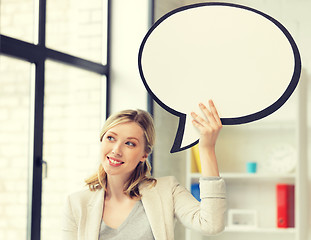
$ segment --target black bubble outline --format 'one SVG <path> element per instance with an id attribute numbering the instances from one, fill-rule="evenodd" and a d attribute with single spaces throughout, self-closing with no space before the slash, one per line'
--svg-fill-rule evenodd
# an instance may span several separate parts
<path id="1" fill-rule="evenodd" d="M 288 86 L 285 91 L 278 100 L 266 108 L 258 112 L 247 115 L 241 117 L 231 118 L 221 118 L 222 125 L 234 125 L 243 124 L 255 121 L 261 119 L 270 115 L 276 111 L 287 101 L 294 91 L 298 84 L 300 78 L 301 70 L 301 59 L 299 51 L 297 46 L 294 40 L 291 35 L 285 27 L 279 22 L 275 19 L 268 15 L 258 10 L 245 6 L 231 3 L 215 2 L 203 3 L 193 4 L 181 7 L 173 10 L 164 15 L 158 20 L 152 26 L 144 37 L 139 49 L 138 60 L 138 66 L 140 75 L 144 85 L 148 92 L 155 101 L 163 108 L 167 111 L 176 116 L 179 117 L 179 123 L 178 128 L 174 142 L 172 147 L 170 151 L 172 153 L 182 151 L 186 149 L 190 148 L 197 144 L 200 141 L 198 140 L 184 147 L 180 148 L 183 138 L 186 120 L 186 114 L 177 111 L 171 108 L 162 102 L 152 91 L 149 87 L 143 73 L 141 61 L 143 50 L 146 42 L 148 38 L 158 25 L 173 14 L 186 10 L 193 8 L 216 5 L 217 6 L 226 6 L 239 8 L 254 12 L 264 17 L 269 20 L 277 26 L 283 33 L 286 37 L 290 44 L 292 48 L 295 61 L 294 69 L 292 77 L 290 82 Z"/>

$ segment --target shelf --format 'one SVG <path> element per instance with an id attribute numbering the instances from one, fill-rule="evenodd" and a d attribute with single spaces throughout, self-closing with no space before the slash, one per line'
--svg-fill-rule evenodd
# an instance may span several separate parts
<path id="1" fill-rule="evenodd" d="M 282 174 L 276 173 L 258 173 L 254 174 L 248 173 L 220 173 L 221 177 L 225 179 L 232 180 L 236 179 L 237 180 L 252 180 L 250 179 L 259 180 L 267 179 L 272 180 L 282 179 L 291 180 L 295 180 L 295 173 Z M 201 174 L 199 173 L 191 173 L 191 177 L 192 179 L 196 179 L 200 178 Z"/>
<path id="2" fill-rule="evenodd" d="M 227 125 L 223 128 L 226 130 L 231 131 L 250 131 L 248 130 L 255 131 L 262 131 L 266 130 L 273 131 L 278 131 L 283 130 L 281 131 L 287 130 L 285 131 L 291 130 L 295 130 L 295 128 L 296 126 L 294 121 L 293 121 L 287 120 L 289 121 L 265 121 L 253 122 L 245 124 L 239 125 Z"/>
<path id="3" fill-rule="evenodd" d="M 245 232 L 246 233 L 283 233 L 288 234 L 292 233 L 292 234 L 296 233 L 296 229 L 294 228 L 251 228 L 233 227 L 227 227 L 225 230 L 226 233 L 232 233 L 236 232 L 241 233 Z"/>
<path id="4" fill-rule="evenodd" d="M 296 174 L 294 173 L 283 174 L 277 173 L 258 173 L 254 174 L 248 173 L 221 173 L 220 175 L 225 181 L 234 183 L 235 182 L 250 182 L 248 183 L 255 182 L 269 182 L 274 183 L 281 182 L 291 184 L 295 184 L 296 180 Z M 190 180 L 191 184 L 199 181 L 200 176 L 202 175 L 199 173 L 191 173 L 190 176 Z"/>
<path id="5" fill-rule="evenodd" d="M 294 180 L 295 178 L 295 173 L 286 174 L 274 173 L 264 173 L 260 174 L 260 173 L 255 174 L 247 173 L 224 173 L 220 175 L 225 179 L 261 179 L 259 180 L 266 179 L 272 179 L 270 180 L 277 179 L 290 179 Z"/>

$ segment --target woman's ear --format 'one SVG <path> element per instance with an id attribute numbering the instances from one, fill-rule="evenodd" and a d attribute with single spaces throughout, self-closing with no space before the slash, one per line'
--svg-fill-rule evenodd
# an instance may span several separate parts
<path id="1" fill-rule="evenodd" d="M 141 162 L 145 162 L 148 157 L 148 155 L 149 154 L 145 153 L 142 158 L 141 161 Z"/>

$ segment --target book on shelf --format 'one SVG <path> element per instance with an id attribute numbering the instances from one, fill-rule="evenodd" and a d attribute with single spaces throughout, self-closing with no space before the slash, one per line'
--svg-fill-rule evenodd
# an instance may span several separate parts
<path id="1" fill-rule="evenodd" d="M 199 152 L 198 144 L 194 146 L 191 149 L 191 172 L 201 172 L 201 163 L 200 159 Z"/>
<path id="2" fill-rule="evenodd" d="M 277 184 L 276 187 L 277 210 L 277 227 L 280 228 L 291 228 L 295 227 L 295 185 L 291 184 Z"/>

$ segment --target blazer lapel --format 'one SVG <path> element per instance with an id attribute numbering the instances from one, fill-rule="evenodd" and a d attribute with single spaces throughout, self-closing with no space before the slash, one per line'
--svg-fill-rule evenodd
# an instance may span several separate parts
<path id="1" fill-rule="evenodd" d="M 152 229 L 152 231 L 156 240 L 159 239 L 166 239 L 166 230 L 163 216 L 163 210 L 162 203 L 156 188 L 154 187 L 150 188 L 147 186 L 142 188 L 140 191 L 142 195 L 142 202 L 147 216 Z"/>
<path id="2" fill-rule="evenodd" d="M 87 207 L 87 217 L 85 233 L 85 239 L 88 240 L 98 240 L 103 210 L 104 201 L 104 197 L 105 193 L 103 189 L 97 191 L 95 195 L 91 198 Z"/>

